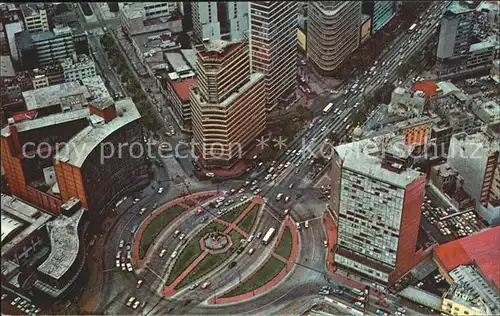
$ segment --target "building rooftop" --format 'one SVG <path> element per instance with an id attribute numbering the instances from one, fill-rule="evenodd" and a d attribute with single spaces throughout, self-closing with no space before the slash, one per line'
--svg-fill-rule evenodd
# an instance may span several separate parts
<path id="1" fill-rule="evenodd" d="M 491 49 L 495 47 L 495 44 L 489 41 L 483 41 L 483 42 L 472 44 L 469 49 L 469 52 L 474 53 L 472 52 L 479 51 L 486 49 Z"/>
<path id="2" fill-rule="evenodd" d="M 131 98 L 127 98 L 115 102 L 117 116 L 106 124 L 102 118 L 92 114 L 90 117 L 92 124 L 81 131 L 68 141 L 68 143 L 55 155 L 54 159 L 62 161 L 77 167 L 81 167 L 90 153 L 109 136 L 115 131 L 132 122 L 137 120 L 141 117 L 136 107 Z"/>
<path id="3" fill-rule="evenodd" d="M 5 56 L 0 56 L 0 77 L 4 78 L 5 77 L 15 77 L 16 73 L 13 67 L 12 61 L 10 56 L 8 55 L 3 55 Z"/>
<path id="4" fill-rule="evenodd" d="M 93 76 L 80 79 L 81 82 L 84 87 L 86 87 L 89 93 L 90 97 L 90 99 L 96 99 L 110 97 L 109 91 L 108 90 L 101 76 L 99 75 L 95 75 L 97 76 Z"/>
<path id="5" fill-rule="evenodd" d="M 27 4 L 23 4 L 20 6 L 24 17 L 28 17 L 35 16 L 39 14 L 40 9 L 39 4 L 33 3 L 25 3 Z M 43 4 L 40 4 L 40 6 L 44 7 L 43 6 Z"/>
<path id="6" fill-rule="evenodd" d="M 60 36 L 60 35 L 67 34 L 72 34 L 71 32 L 71 28 L 69 27 L 65 27 L 61 28 L 55 28 L 52 30 L 45 31 L 32 34 L 33 33 L 29 33 L 30 39 L 34 42 L 41 42 L 50 40 Z"/>
<path id="7" fill-rule="evenodd" d="M 187 65 L 187 64 L 183 57 L 181 53 L 177 52 L 171 52 L 169 53 L 165 53 L 165 56 L 171 67 L 175 72 L 180 72 L 192 69 Z"/>
<path id="8" fill-rule="evenodd" d="M 477 1 L 453 1 L 448 7 L 448 11 L 454 14 L 460 14 L 468 12 L 471 12 L 476 9 L 476 8 L 479 4 L 479 2 Z"/>
<path id="9" fill-rule="evenodd" d="M 42 212 L 28 204 L 14 197 L 2 193 L 1 198 L 1 213 L 2 217 L 1 222 L 1 231 L 2 257 L 27 237 L 44 225 L 53 216 Z"/>
<path id="10" fill-rule="evenodd" d="M 46 224 L 50 237 L 51 251 L 48 258 L 38 267 L 38 271 L 57 280 L 61 278 L 71 267 L 77 258 L 80 247 L 79 233 L 78 229 L 80 221 L 85 211 L 84 209 L 80 209 L 70 216 L 61 215 L 51 222 Z"/>
<path id="11" fill-rule="evenodd" d="M 488 280 L 492 281 L 497 287 L 500 287 L 500 272 L 498 260 L 500 257 L 500 249 L 498 246 L 500 243 L 500 225 L 487 230 L 473 234 L 473 235 L 461 238 L 439 246 L 434 249 L 435 256 L 448 272 L 453 270 L 461 265 L 468 264 L 474 261 Z"/>
<path id="12" fill-rule="evenodd" d="M 187 61 L 191 68 L 192 69 L 196 69 L 197 51 L 196 49 L 192 48 L 190 49 L 181 49 L 181 53 L 186 61 Z"/>
<path id="13" fill-rule="evenodd" d="M 482 152 L 491 153 L 499 151 L 499 143 L 498 139 L 491 138 L 483 132 L 479 132 L 474 134 L 467 134 L 463 132 L 455 134 L 451 136 L 458 141 L 462 142 L 462 151 L 466 149 L 463 145 L 470 145 L 466 147 L 471 150 L 470 156 L 476 158 L 479 153 Z M 475 146 L 469 146 L 473 144 Z"/>
<path id="14" fill-rule="evenodd" d="M 22 92 L 23 98 L 24 98 L 27 110 L 33 110 L 53 106 L 60 105 L 62 101 L 60 100 L 66 97 L 76 95 L 83 95 L 83 98 L 86 100 L 90 99 L 91 95 L 87 87 L 76 82 L 68 82 L 59 84 L 28 91 Z"/>
<path id="15" fill-rule="evenodd" d="M 69 71 L 69 70 L 82 68 L 89 67 L 95 64 L 94 60 L 85 55 L 79 55 L 76 61 L 72 58 L 68 58 L 62 61 L 61 64 L 63 71 Z"/>
<path id="16" fill-rule="evenodd" d="M 209 40 L 203 42 L 204 50 L 197 53 L 199 57 L 205 60 L 219 60 L 224 58 L 231 54 L 234 51 L 243 45 L 247 45 L 242 42 L 232 42 L 221 40 Z"/>
<path id="17" fill-rule="evenodd" d="M 189 102 L 189 93 L 190 87 L 197 84 L 198 80 L 197 78 L 190 78 L 190 79 L 174 81 L 170 81 L 169 83 L 172 87 L 180 101 L 184 103 Z"/>
<path id="18" fill-rule="evenodd" d="M 398 157 L 405 157 L 412 153 L 415 147 L 406 145 L 403 134 L 399 136 L 395 133 L 389 133 L 389 134 L 373 137 L 350 143 L 345 144 L 335 147 L 337 153 L 343 162 L 343 166 L 349 169 L 373 178 L 381 180 L 401 188 L 404 188 L 421 176 L 421 173 L 412 169 L 408 169 L 400 173 L 394 172 L 382 167 L 383 157 L 387 154 L 394 155 Z"/>
<path id="19" fill-rule="evenodd" d="M 447 163 L 442 163 L 444 164 L 437 165 L 432 167 L 433 170 L 438 173 L 442 177 L 447 177 L 452 176 L 459 175 L 458 171 L 450 165 Z"/>
<path id="20" fill-rule="evenodd" d="M 424 91 L 426 94 L 426 99 L 428 100 L 436 94 L 439 87 L 436 83 L 427 81 L 428 82 L 417 82 L 413 84 L 413 90 L 418 91 Z"/>

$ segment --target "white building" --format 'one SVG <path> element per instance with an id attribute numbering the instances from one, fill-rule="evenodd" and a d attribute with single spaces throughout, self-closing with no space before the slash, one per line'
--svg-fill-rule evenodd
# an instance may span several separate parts
<path id="1" fill-rule="evenodd" d="M 13 60 L 18 61 L 19 59 L 19 54 L 17 48 L 15 36 L 15 34 L 19 33 L 23 31 L 23 27 L 21 22 L 16 22 L 14 23 L 10 23 L 5 25 L 5 30 L 9 47 L 11 56 Z"/>
<path id="2" fill-rule="evenodd" d="M 285 104 L 290 103 L 290 97 L 295 97 L 295 92 L 297 85 L 297 57 L 298 53 L 297 36 L 298 10 L 298 3 L 289 1 L 250 1 L 250 23 L 249 27 L 250 39 L 251 68 L 253 72 L 263 73 L 265 75 L 266 103 L 267 110 L 271 110 L 277 106 L 281 101 Z"/>
<path id="3" fill-rule="evenodd" d="M 472 44 L 469 49 L 469 54 L 467 60 L 467 67 L 470 71 L 475 68 L 486 66 L 487 67 L 491 67 L 491 64 L 495 57 L 496 52 L 498 49 L 498 44 L 488 41 L 484 41 L 476 44 Z"/>
<path id="4" fill-rule="evenodd" d="M 495 124 L 500 124 L 500 105 L 493 100 L 491 100 L 487 102 L 482 102 L 474 105 L 472 108 L 473 113 L 482 121 L 486 124 L 490 126 L 497 125 Z"/>
<path id="5" fill-rule="evenodd" d="M 61 64 L 63 70 L 65 81 L 66 82 L 74 81 L 84 79 L 84 78 L 96 76 L 97 74 L 95 63 L 92 59 L 85 55 L 81 55 L 76 58 L 78 59 L 72 58 L 68 58 L 64 60 Z"/>
<path id="6" fill-rule="evenodd" d="M 46 10 L 43 8 L 44 4 L 42 3 L 39 4 L 35 3 L 29 3 L 27 4 L 22 4 L 21 9 L 23 17 L 26 30 L 32 33 L 48 31 L 49 29 L 49 25 Z"/>
<path id="7" fill-rule="evenodd" d="M 361 1 L 347 1 L 343 2 L 323 1 L 314 1 L 309 4 L 308 13 L 307 56 L 319 72 L 325 75 L 332 75 L 333 73 L 352 52 L 358 48 L 360 41 L 360 28 L 362 16 L 362 10 Z"/>
<path id="8" fill-rule="evenodd" d="M 491 224 L 500 223 L 500 212 L 498 186 L 500 181 L 498 173 L 499 157 L 499 145 L 498 140 L 493 139 L 484 133 L 479 133 L 468 135 L 465 133 L 454 134 L 451 139 L 448 156 L 448 164 L 457 170 L 464 179 L 464 189 L 476 202 L 477 211 Z"/>
<path id="9" fill-rule="evenodd" d="M 248 37 L 248 31 L 249 21 L 248 10 L 249 6 L 248 2 L 240 1 L 235 1 L 233 2 L 226 2 L 228 15 L 229 29 L 229 33 L 231 41 L 236 41 L 244 39 Z"/>
<path id="10" fill-rule="evenodd" d="M 217 2 L 213 1 L 207 2 L 192 2 L 192 16 L 194 35 L 197 40 L 202 41 L 203 39 L 216 40 L 221 40 L 221 28 L 218 17 Z"/>
<path id="11" fill-rule="evenodd" d="M 168 29 L 174 33 L 182 32 L 182 22 L 180 14 L 176 14 L 176 12 L 180 13 L 182 8 L 182 2 L 145 2 L 143 3 L 125 3 L 119 12 L 120 21 L 122 26 L 129 35 L 133 35 L 149 33 Z"/>

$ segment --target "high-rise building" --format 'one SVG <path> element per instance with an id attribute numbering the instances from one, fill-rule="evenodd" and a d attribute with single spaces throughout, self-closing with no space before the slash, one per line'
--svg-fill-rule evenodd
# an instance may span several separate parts
<path id="1" fill-rule="evenodd" d="M 476 202 L 477 211 L 491 224 L 500 224 L 500 198 L 499 141 L 481 132 L 469 135 L 465 133 L 459 133 L 452 136 L 447 160 L 449 165 L 456 169 L 464 179 L 464 189 Z"/>
<path id="2" fill-rule="evenodd" d="M 336 268 L 362 275 L 365 279 L 385 286 L 390 285 L 413 267 L 419 257 L 416 249 L 420 218 L 420 209 L 424 198 L 426 175 L 411 169 L 412 160 L 411 155 L 416 146 L 405 145 L 404 135 L 396 136 L 391 134 L 376 137 L 335 147 L 332 172 L 331 204 L 330 208 L 334 219 L 337 223 L 338 233 L 334 259 Z"/>
<path id="3" fill-rule="evenodd" d="M 190 96 L 192 111 L 192 126 L 195 151 L 201 165 L 207 169 L 232 167 L 253 142 L 258 135 L 262 133 L 265 127 L 265 112 L 264 75 L 259 73 L 251 74 L 249 61 L 248 46 L 243 42 L 230 43 L 225 41 L 206 41 L 204 50 L 198 52 L 197 67 L 198 84 L 190 87 Z"/>
<path id="4" fill-rule="evenodd" d="M 295 92 L 297 84 L 297 56 L 298 52 L 297 41 L 298 3 L 291 1 L 250 1 L 250 40 L 251 66 L 252 72 L 264 73 L 265 77 L 266 99 L 266 106 L 267 110 L 271 110 L 277 106 L 281 101 L 285 104 L 290 101 L 290 98 L 295 98 Z"/>
<path id="5" fill-rule="evenodd" d="M 31 3 L 21 5 L 21 11 L 23 16 L 25 28 L 28 31 L 32 33 L 49 31 L 49 24 L 46 10 L 43 8 L 43 4 Z"/>
<path id="6" fill-rule="evenodd" d="M 343 2 L 335 1 L 314 1 L 309 4 L 308 11 L 307 52 L 308 57 L 318 72 L 324 75 L 333 75 L 335 70 L 352 52 L 358 48 L 360 41 L 360 28 L 362 15 L 361 8 L 361 1 L 347 1 Z"/>
<path id="7" fill-rule="evenodd" d="M 229 34 L 231 41 L 237 41 L 248 38 L 248 31 L 249 23 L 248 8 L 249 6 L 247 2 L 241 1 L 234 1 L 230 2 L 226 2 L 225 4 L 227 7 L 227 18 Z"/>
<path id="8" fill-rule="evenodd" d="M 454 2 L 444 14 L 441 21 L 441 26 L 437 51 L 437 64 L 438 72 L 443 75 L 460 72 L 467 68 L 467 59 L 471 43 L 474 17 L 475 7 L 478 5 L 468 4 L 474 2 Z"/>
<path id="9" fill-rule="evenodd" d="M 400 1 L 396 0 L 384 1 L 378 0 L 373 1 L 363 1 L 363 13 L 371 16 L 372 20 L 372 25 L 371 30 L 373 34 L 377 32 L 383 28 L 397 13 Z"/>
<path id="10" fill-rule="evenodd" d="M 203 41 L 203 39 L 216 40 L 221 40 L 221 29 L 219 21 L 218 16 L 217 2 L 213 1 L 208 2 L 193 2 L 191 5 L 194 36 L 200 41 Z"/>

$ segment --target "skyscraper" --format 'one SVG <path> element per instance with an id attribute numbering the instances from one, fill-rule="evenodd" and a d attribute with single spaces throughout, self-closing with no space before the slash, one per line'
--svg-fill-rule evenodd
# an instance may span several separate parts
<path id="1" fill-rule="evenodd" d="M 475 8 L 478 4 L 457 2 L 451 5 L 442 18 L 437 53 L 436 65 L 440 75 L 445 75 L 449 73 L 461 72 L 467 68 L 467 59 L 471 43 Z"/>
<path id="2" fill-rule="evenodd" d="M 420 210 L 424 197 L 426 175 L 410 168 L 412 147 L 404 144 L 404 136 L 381 136 L 335 147 L 332 168 L 331 209 L 338 226 L 337 244 L 334 250 L 335 254 L 334 261 L 337 268 L 361 274 L 365 279 L 386 286 L 391 284 L 413 267 L 418 256 L 416 251 L 420 217 Z"/>
<path id="3" fill-rule="evenodd" d="M 251 74 L 250 69 L 248 46 L 245 42 L 228 42 L 220 41 L 204 41 L 205 49 L 198 52 L 197 66 L 198 84 L 190 88 L 190 96 L 192 112 L 193 136 L 195 151 L 201 165 L 206 169 L 223 168 L 230 168 L 239 160 L 255 139 L 265 129 L 265 112 L 264 75 L 259 73 Z"/>
<path id="4" fill-rule="evenodd" d="M 309 4 L 308 11 L 307 55 L 314 67 L 323 75 L 332 75 L 336 68 L 358 47 L 360 42 L 361 6 L 361 1 L 347 1 L 343 2 L 335 1 L 314 1 Z"/>
<path id="5" fill-rule="evenodd" d="M 211 40 L 229 39 L 233 41 L 239 41 L 247 37 L 248 27 L 249 22 L 248 15 L 248 2 L 222 2 L 210 1 L 208 2 L 195 2 L 191 3 L 193 27 L 195 36 L 199 41 L 203 41 L 204 39 Z"/>
<path id="6" fill-rule="evenodd" d="M 396 14 L 398 7 L 400 1 L 396 0 L 385 1 L 379 0 L 373 1 L 363 1 L 363 13 L 370 15 L 372 18 L 372 33 L 375 33 L 382 29 Z"/>
<path id="7" fill-rule="evenodd" d="M 206 39 L 217 40 L 221 39 L 221 29 L 219 21 L 218 16 L 217 2 L 213 1 L 207 2 L 192 2 L 191 6 L 194 35 L 199 41 Z"/>
<path id="8" fill-rule="evenodd" d="M 266 104 L 267 110 L 273 110 L 280 102 L 286 102 L 295 97 L 295 92 L 297 84 L 297 33 L 298 11 L 298 3 L 291 1 L 250 1 L 250 40 L 251 66 L 252 72 L 257 72 L 265 74 Z"/>

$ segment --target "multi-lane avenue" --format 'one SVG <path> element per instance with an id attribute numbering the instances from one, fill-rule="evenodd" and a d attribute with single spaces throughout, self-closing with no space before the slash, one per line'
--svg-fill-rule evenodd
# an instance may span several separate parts
<path id="1" fill-rule="evenodd" d="M 257 231 L 263 231 L 272 226 L 278 226 L 283 218 L 285 209 L 290 209 L 291 216 L 298 224 L 308 220 L 310 224 L 310 229 L 301 229 L 300 233 L 301 245 L 307 245 L 307 249 L 301 247 L 297 264 L 286 279 L 270 291 L 261 295 L 257 298 L 241 304 L 221 305 L 209 305 L 203 302 L 213 296 L 212 290 L 208 292 L 194 291 L 184 291 L 174 299 L 165 298 L 149 294 L 148 305 L 144 310 L 143 314 L 162 314 L 171 307 L 174 314 L 202 314 L 273 313 L 295 300 L 316 293 L 321 286 L 326 285 L 325 248 L 323 243 L 326 237 L 321 216 L 324 210 L 324 202 L 318 200 L 318 192 L 305 181 L 310 170 L 310 161 L 321 149 L 327 137 L 332 131 L 339 140 L 350 131 L 358 123 L 353 121 L 359 111 L 366 111 L 362 94 L 368 94 L 387 83 L 397 81 L 396 69 L 418 52 L 437 30 L 437 26 L 446 4 L 442 2 L 436 2 L 429 9 L 429 13 L 420 20 L 418 28 L 395 40 L 390 50 L 369 70 L 356 81 L 358 91 L 354 93 L 348 85 L 337 88 L 345 93 L 343 97 L 332 98 L 333 109 L 318 119 L 311 129 L 303 132 L 273 164 L 264 164 L 246 181 L 256 181 L 255 186 L 261 189 L 260 195 L 264 196 L 266 200 L 265 210 Z M 117 313 L 129 313 L 133 311 L 124 306 L 127 297 L 136 292 L 142 297 L 147 296 L 148 291 L 157 291 L 164 270 L 145 271 L 149 285 L 135 292 L 134 286 L 136 279 L 130 274 L 122 273 L 116 277 L 119 281 L 111 280 L 103 285 L 103 298 L 99 308 L 104 309 L 113 304 L 119 304 L 120 308 L 112 309 Z M 241 258 L 240 268 L 213 278 L 214 283 L 220 288 L 241 278 L 241 271 L 252 269 L 252 261 Z M 124 294 L 109 289 L 119 282 L 129 285 L 130 290 Z M 110 267 L 114 265 L 116 252 L 110 250 L 106 258 L 105 266 Z M 110 249 L 115 249 L 121 236 L 114 236 L 110 242 Z M 159 269 L 166 263 L 158 259 L 151 262 L 151 266 Z M 139 203 L 132 212 L 136 214 L 142 203 L 151 203 L 152 199 Z M 225 190 L 229 190 L 235 182 L 221 186 Z M 192 223 L 193 230 L 197 223 L 186 222 L 186 231 Z M 376 311 L 376 306 L 369 306 L 368 311 L 372 313 Z M 247 185 L 245 194 L 250 193 L 252 185 Z M 342 300 L 349 302 L 353 298 L 347 295 Z M 218 213 L 211 211 L 207 216 Z M 237 189 L 244 186 L 242 181 Z M 113 293 L 114 297 L 104 297 Z M 278 200 L 278 193 L 283 195 Z M 127 216 L 122 220 L 127 222 Z M 265 249 L 260 252 L 264 255 Z"/>

